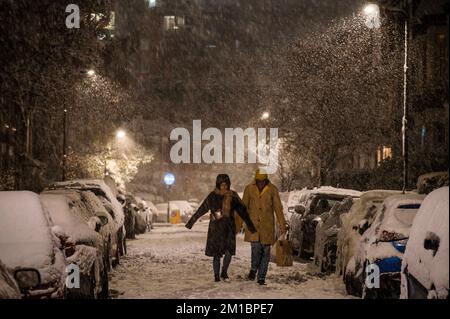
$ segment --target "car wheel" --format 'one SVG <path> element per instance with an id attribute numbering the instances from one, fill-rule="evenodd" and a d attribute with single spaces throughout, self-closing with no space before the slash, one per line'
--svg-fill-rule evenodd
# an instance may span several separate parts
<path id="1" fill-rule="evenodd" d="M 109 282 L 108 273 L 106 269 L 102 272 L 101 279 L 101 291 L 99 295 L 99 298 L 104 299 L 108 299 L 109 295 Z"/>
<path id="2" fill-rule="evenodd" d="M 112 264 L 113 267 L 118 267 L 116 266 L 120 264 L 120 256 L 119 247 L 119 243 L 117 243 L 117 247 L 114 260 Z"/>
<path id="3" fill-rule="evenodd" d="M 106 247 L 106 254 L 104 262 L 105 263 L 105 267 L 108 272 L 110 272 L 112 267 L 112 259 L 110 254 L 111 250 L 111 242 L 109 237 Z"/>
<path id="4" fill-rule="evenodd" d="M 96 286 L 95 271 L 95 267 L 93 264 L 92 266 L 88 277 L 84 276 L 81 277 L 84 278 L 80 280 L 80 293 L 79 297 L 83 299 L 96 299 Z"/>

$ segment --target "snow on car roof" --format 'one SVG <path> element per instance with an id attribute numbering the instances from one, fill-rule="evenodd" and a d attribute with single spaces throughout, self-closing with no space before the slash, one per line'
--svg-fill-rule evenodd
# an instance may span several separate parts
<path id="1" fill-rule="evenodd" d="M 304 190 L 296 190 L 289 192 L 288 198 L 287 201 L 287 206 L 290 207 L 294 206 L 298 204 L 301 196 L 304 194 L 308 193 L 312 190 L 302 189 Z"/>
<path id="2" fill-rule="evenodd" d="M 0 192 L 0 258 L 9 268 L 21 267 L 42 268 L 52 264 L 52 260 L 54 244 L 51 233 L 49 217 L 43 207 L 38 195 L 32 192 L 26 191 L 12 191 L 10 192 Z"/>
<path id="3" fill-rule="evenodd" d="M 349 189 L 336 188 L 329 186 L 322 186 L 322 187 L 309 190 L 311 193 L 318 194 L 342 195 L 346 196 L 350 196 L 355 198 L 359 198 L 360 197 L 362 193 L 360 191 Z"/>
<path id="4" fill-rule="evenodd" d="M 384 231 L 401 234 L 408 237 L 414 219 L 425 196 L 413 193 L 408 194 L 394 195 L 387 198 L 383 201 L 384 213 L 379 215 L 377 219 L 380 223 L 378 233 L 380 234 Z"/>
<path id="5" fill-rule="evenodd" d="M 114 210 L 115 220 L 119 226 L 123 225 L 124 221 L 124 215 L 123 210 L 121 205 L 113 194 L 112 190 L 110 188 L 103 180 L 97 179 L 78 179 L 69 181 L 62 182 L 58 182 L 53 185 L 58 188 L 64 187 L 69 188 L 90 189 L 94 188 L 101 189 L 106 196 L 108 200 L 112 205 Z"/>
<path id="6" fill-rule="evenodd" d="M 100 239 L 100 235 L 91 228 L 88 225 L 81 215 L 82 213 L 80 207 L 70 205 L 71 200 L 64 195 L 43 193 L 41 194 L 41 198 L 45 206 L 48 210 L 55 226 L 59 226 L 69 238 L 68 241 L 74 243 L 90 243 L 93 245 L 97 245 Z"/>
<path id="7" fill-rule="evenodd" d="M 449 187 L 443 187 L 432 192 L 425 198 L 417 214 L 410 232 L 410 236 L 404 257 L 404 266 L 407 264 L 409 272 L 429 290 L 433 284 L 437 292 L 445 293 L 444 299 L 448 295 L 449 277 Z M 439 248 L 435 253 L 431 250 L 426 250 L 424 246 L 425 239 L 433 237 L 432 236 L 439 239 Z"/>

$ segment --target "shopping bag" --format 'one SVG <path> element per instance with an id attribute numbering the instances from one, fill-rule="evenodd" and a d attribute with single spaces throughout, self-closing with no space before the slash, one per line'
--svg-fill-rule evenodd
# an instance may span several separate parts
<path id="1" fill-rule="evenodd" d="M 285 238 L 283 239 L 279 238 L 275 244 L 275 248 L 276 254 L 275 259 L 277 266 L 286 267 L 293 266 L 293 251 L 291 242 Z"/>

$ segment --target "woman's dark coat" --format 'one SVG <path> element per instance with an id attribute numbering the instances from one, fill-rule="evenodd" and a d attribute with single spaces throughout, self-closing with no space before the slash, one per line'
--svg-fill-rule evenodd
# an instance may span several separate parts
<path id="1" fill-rule="evenodd" d="M 235 255 L 236 247 L 236 233 L 235 212 L 239 215 L 247 225 L 248 229 L 254 229 L 253 223 L 251 221 L 246 208 L 236 192 L 232 191 L 232 195 L 230 215 L 229 217 L 224 217 L 218 220 L 211 216 L 209 226 L 205 254 L 210 257 L 223 256 L 227 250 L 233 255 Z M 209 212 L 213 213 L 222 209 L 222 204 L 224 196 L 213 191 L 206 198 L 185 226 L 190 229 L 191 229 L 195 222 L 204 215 Z"/>

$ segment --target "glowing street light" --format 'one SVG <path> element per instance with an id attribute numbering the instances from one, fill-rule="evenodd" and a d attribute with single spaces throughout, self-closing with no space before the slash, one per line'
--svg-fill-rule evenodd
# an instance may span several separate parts
<path id="1" fill-rule="evenodd" d="M 376 29 L 380 28 L 381 24 L 380 19 L 380 8 L 377 4 L 371 3 L 369 3 L 364 7 L 363 12 L 366 18 L 365 22 L 368 28 L 372 29 Z"/>
<path id="2" fill-rule="evenodd" d="M 270 115 L 270 113 L 268 112 L 264 112 L 261 117 L 262 120 L 266 120 L 269 119 Z"/>
<path id="3" fill-rule="evenodd" d="M 94 70 L 91 69 L 87 71 L 87 75 L 91 77 L 95 76 L 95 74 L 96 74 Z"/>
<path id="4" fill-rule="evenodd" d="M 116 138 L 120 140 L 124 139 L 126 135 L 126 132 L 123 130 L 118 130 L 116 134 Z"/>
<path id="5" fill-rule="evenodd" d="M 367 4 L 364 9 L 364 13 L 367 15 L 370 15 L 379 14 L 379 6 L 377 4 L 373 4 Z"/>

